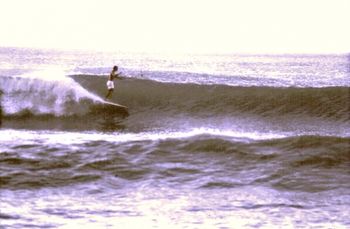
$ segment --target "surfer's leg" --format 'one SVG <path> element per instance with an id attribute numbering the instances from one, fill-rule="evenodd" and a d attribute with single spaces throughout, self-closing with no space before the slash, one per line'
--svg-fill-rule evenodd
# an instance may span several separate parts
<path id="1" fill-rule="evenodd" d="M 105 97 L 106 99 L 109 98 L 113 91 L 113 89 L 109 89 L 111 90 L 108 90 L 108 92 L 106 96 Z"/>

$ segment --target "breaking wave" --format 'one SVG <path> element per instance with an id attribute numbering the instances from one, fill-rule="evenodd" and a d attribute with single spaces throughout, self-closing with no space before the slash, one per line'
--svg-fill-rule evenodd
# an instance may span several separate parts
<path id="1" fill-rule="evenodd" d="M 3 92 L 2 101 L 2 110 L 3 116 L 7 121 L 5 126 L 20 128 L 38 129 L 91 130 L 116 131 L 125 130 L 138 132 L 158 129 L 163 130 L 190 130 L 194 128 L 213 128 L 222 131 L 233 129 L 241 132 L 252 131 L 265 132 L 269 129 L 274 129 L 277 133 L 292 132 L 296 135 L 305 134 L 349 136 L 350 106 L 349 87 L 298 88 L 286 87 L 253 87 L 162 82 L 146 79 L 125 78 L 116 82 L 116 87 L 112 101 L 129 107 L 129 114 L 128 118 L 122 114 L 99 109 L 94 105 L 104 102 L 102 98 L 106 92 L 106 76 L 90 75 L 75 75 L 70 77 L 57 73 L 53 79 L 51 70 L 46 76 L 43 72 L 22 76 L 0 77 L 0 88 Z"/>
<path id="2" fill-rule="evenodd" d="M 55 71 L 39 71 L 18 76 L 6 77 L 0 77 L 1 92 L 3 92 L 2 101 L 3 112 L 5 116 L 20 115 L 28 114 L 35 115 L 67 116 L 87 113 L 89 105 L 102 101 L 102 99 L 86 90 L 71 78 L 65 76 L 63 72 Z"/>

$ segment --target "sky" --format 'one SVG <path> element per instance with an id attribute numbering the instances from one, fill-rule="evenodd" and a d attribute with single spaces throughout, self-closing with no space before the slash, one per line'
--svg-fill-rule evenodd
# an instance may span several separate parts
<path id="1" fill-rule="evenodd" d="M 63 49 L 107 50 L 116 51 L 215 53 L 350 53 L 350 13 L 350 0 L 123 0 L 0 0 L 0 46 L 31 47 Z"/>

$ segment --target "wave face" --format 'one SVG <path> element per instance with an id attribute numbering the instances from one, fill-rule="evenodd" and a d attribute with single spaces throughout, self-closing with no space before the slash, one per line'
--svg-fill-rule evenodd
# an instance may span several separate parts
<path id="1" fill-rule="evenodd" d="M 271 117 L 285 115 L 307 116 L 312 117 L 343 121 L 349 121 L 349 88 L 345 87 L 309 88 L 286 88 L 264 87 L 244 87 L 221 85 L 182 84 L 176 83 L 162 83 L 149 80 L 133 79 L 127 79 L 116 83 L 118 84 L 116 99 L 137 110 L 150 109 L 154 109 L 194 114 L 203 116 L 216 115 L 248 114 Z M 88 89 L 98 93 L 104 90 L 104 79 L 100 80 L 98 76 L 74 76 L 75 79 L 90 88 Z"/>
<path id="2" fill-rule="evenodd" d="M 163 120 L 182 125 L 179 121 L 184 122 L 185 116 L 189 125 L 194 125 L 198 120 L 202 120 L 197 126 L 212 124 L 212 127 L 219 125 L 232 127 L 233 123 L 240 123 L 245 126 L 253 122 L 258 123 L 261 119 L 266 124 L 281 126 L 295 126 L 295 130 L 300 127 L 302 129 L 309 125 L 320 126 L 326 129 L 333 125 L 331 128 L 343 129 L 349 127 L 350 113 L 349 87 L 341 87 L 309 88 L 242 87 L 223 85 L 213 85 L 168 83 L 137 79 L 125 79 L 117 82 L 115 97 L 118 103 L 125 104 L 130 108 L 131 118 L 135 117 L 134 123 L 141 119 L 145 122 L 152 117 L 156 116 Z M 104 85 L 105 77 L 80 75 L 72 77 L 78 82 L 92 92 L 99 94 L 105 90 Z M 172 121 L 171 117 L 178 117 Z"/>

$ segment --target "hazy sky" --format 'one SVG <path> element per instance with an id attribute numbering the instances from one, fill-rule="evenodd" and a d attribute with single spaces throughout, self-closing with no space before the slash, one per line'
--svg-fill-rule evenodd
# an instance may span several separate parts
<path id="1" fill-rule="evenodd" d="M 55 48 L 135 51 L 172 52 L 247 52 L 262 53 L 279 52 L 326 53 L 350 52 L 350 0 L 123 0 L 0 0 L 0 46 L 22 46 Z"/>

